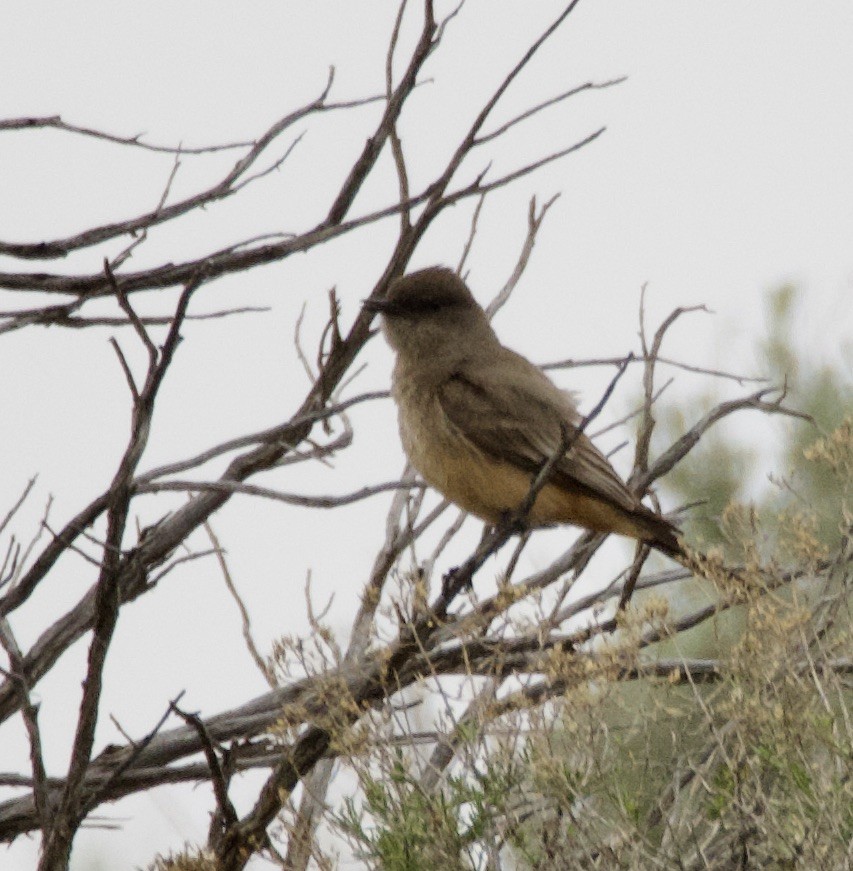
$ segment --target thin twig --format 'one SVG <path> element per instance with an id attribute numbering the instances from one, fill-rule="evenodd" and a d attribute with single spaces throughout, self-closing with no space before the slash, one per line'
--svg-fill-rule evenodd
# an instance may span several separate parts
<path id="1" fill-rule="evenodd" d="M 227 564 L 224 551 L 209 521 L 205 521 L 204 528 L 210 539 L 227 588 L 237 606 L 241 616 L 242 632 L 247 649 L 255 664 L 271 688 L 275 688 L 277 684 L 274 674 L 263 657 L 260 655 L 252 633 L 251 622 L 248 611 L 236 587 Z"/>
<path id="2" fill-rule="evenodd" d="M 475 144 L 481 145 L 500 137 L 513 127 L 527 120 L 545 109 L 557 104 L 580 93 L 591 90 L 603 90 L 624 83 L 627 79 L 627 75 L 599 83 L 587 82 L 562 93 L 557 96 L 542 102 L 520 114 L 487 134 L 477 137 Z"/>
<path id="3" fill-rule="evenodd" d="M 786 395 L 784 390 L 779 391 L 767 388 L 745 397 L 720 403 L 702 418 L 654 461 L 647 472 L 630 476 L 629 485 L 635 488 L 644 490 L 653 482 L 671 470 L 698 442 L 704 433 L 713 425 L 736 411 L 751 409 L 757 410 L 770 414 L 780 414 L 811 422 L 811 416 L 782 405 Z M 770 402 L 765 401 L 765 397 L 775 392 L 779 392 L 778 398 Z"/>
<path id="4" fill-rule="evenodd" d="M 390 124 L 389 139 L 397 176 L 400 203 L 408 203 L 410 196 L 410 190 L 405 158 L 396 123 Z M 393 74 L 393 60 L 399 37 L 400 30 L 408 0 L 401 0 L 393 27 L 388 49 L 386 55 L 386 98 L 390 101 L 394 93 Z M 401 234 L 406 234 L 411 226 L 410 208 L 406 207 L 400 210 Z"/>
<path id="5" fill-rule="evenodd" d="M 176 492 L 209 492 L 257 496 L 292 505 L 304 507 L 328 509 L 345 506 L 379 494 L 402 489 L 406 490 L 423 485 L 413 484 L 409 485 L 396 481 L 365 487 L 348 494 L 319 496 L 311 496 L 287 493 L 256 485 L 234 481 L 219 481 L 201 482 L 168 480 L 170 481 L 145 483 L 135 487 L 133 491 L 137 493 Z"/>
<path id="6" fill-rule="evenodd" d="M 32 776 L 32 795 L 41 829 L 46 832 L 50 824 L 50 809 L 48 799 L 47 778 L 42 749 L 41 733 L 38 722 L 38 707 L 32 700 L 22 654 L 6 617 L 0 617 L 0 642 L 8 655 L 10 671 L 9 677 L 16 685 L 20 698 L 22 718 L 27 734 L 29 745 Z"/>
<path id="7" fill-rule="evenodd" d="M 154 210 L 132 219 L 104 225 L 64 239 L 29 244 L 0 242 L 0 253 L 15 257 L 41 259 L 64 256 L 75 250 L 90 247 L 116 237 L 144 230 L 233 195 L 247 181 L 242 178 L 274 140 L 300 120 L 311 114 L 368 105 L 385 97 L 372 97 L 354 101 L 337 103 L 325 102 L 333 82 L 333 74 L 330 70 L 329 78 L 319 97 L 277 121 L 257 141 L 242 144 L 249 149 L 222 179 L 209 189 L 166 207 L 160 205 Z M 86 134 L 121 142 L 122 140 L 88 130 Z M 192 154 L 194 149 L 167 149 L 171 153 Z M 284 157 L 292 150 L 292 144 Z M 122 144 L 131 144 L 127 139 Z M 0 122 L 1 130 L 5 122 Z"/>
<path id="8" fill-rule="evenodd" d="M 549 199 L 542 207 L 537 214 L 535 196 L 531 198 L 528 210 L 528 230 L 519 256 L 511 276 L 499 293 L 490 302 L 485 309 L 486 315 L 490 320 L 506 304 L 527 266 L 542 224 L 549 210 L 559 198 L 559 193 Z"/>
<path id="9" fill-rule="evenodd" d="M 463 270 L 464 270 L 477 233 L 479 223 L 479 219 L 485 200 L 485 195 L 481 195 L 477 200 L 472 214 L 468 236 L 462 250 L 456 271 L 465 281 L 466 275 Z"/>
<path id="10" fill-rule="evenodd" d="M 659 363 L 670 366 L 696 374 L 709 375 L 718 378 L 732 380 L 742 386 L 747 383 L 767 383 L 768 379 L 764 377 L 745 376 L 710 368 L 696 366 L 658 355 L 655 360 Z M 568 359 L 542 364 L 541 368 L 545 370 L 552 370 L 587 367 L 606 366 L 618 366 L 623 358 L 619 357 L 610 357 L 608 358 L 595 358 L 576 360 Z M 647 357 L 641 354 L 634 357 L 634 363 L 647 363 Z"/>
<path id="11" fill-rule="evenodd" d="M 599 401 L 577 426 L 570 431 L 566 428 L 563 432 L 559 447 L 546 461 L 533 480 L 527 495 L 510 518 L 502 523 L 481 544 L 477 551 L 457 569 L 445 576 L 441 593 L 431 608 L 431 612 L 440 622 L 446 615 L 448 607 L 459 591 L 470 584 L 474 574 L 490 556 L 498 550 L 514 532 L 524 528 L 526 519 L 541 490 L 545 486 L 556 467 L 591 422 L 599 415 L 625 371 L 630 359 L 630 355 L 608 385 Z"/>
<path id="12" fill-rule="evenodd" d="M 0 131 L 50 128 L 103 140 L 118 144 L 131 146 L 146 150 L 171 154 L 179 152 L 183 154 L 206 154 L 224 150 L 231 150 L 250 147 L 253 143 L 249 141 L 194 147 L 157 145 L 141 141 L 141 133 L 131 137 L 123 137 L 98 130 L 62 121 L 61 116 L 43 116 L 0 120 Z"/>
<path id="13" fill-rule="evenodd" d="M 121 267 L 132 255 L 134 250 L 141 246 L 148 238 L 148 226 L 146 225 L 138 232 L 129 244 L 110 261 L 110 265 L 113 271 Z M 181 164 L 180 159 L 181 155 L 180 150 L 174 158 L 171 170 L 154 212 L 155 217 L 160 214 L 167 200 Z"/>
<path id="14" fill-rule="evenodd" d="M 195 730 L 200 739 L 204 755 L 210 771 L 210 778 L 216 802 L 217 811 L 211 822 L 211 840 L 215 840 L 218 834 L 234 824 L 239 819 L 236 810 L 228 795 L 229 767 L 227 757 L 223 765 L 219 760 L 213 740 L 199 715 L 181 710 L 176 704 L 172 703 L 170 707 L 189 727 Z"/>
<path id="15" fill-rule="evenodd" d="M 38 476 L 36 475 L 29 479 L 22 492 L 19 497 L 0 522 L 0 534 L 3 533 L 10 522 L 26 500 L 35 485 Z"/>
<path id="16" fill-rule="evenodd" d="M 99 577 L 95 589 L 93 635 L 89 650 L 83 693 L 65 786 L 55 815 L 45 831 L 39 871 L 50 871 L 67 863 L 73 839 L 85 813 L 82 801 L 84 779 L 90 760 L 99 710 L 105 662 L 116 624 L 120 605 L 119 579 L 122 560 L 121 547 L 132 497 L 131 480 L 147 443 L 157 393 L 177 347 L 180 327 L 192 294 L 198 285 L 198 280 L 185 288 L 179 300 L 174 319 L 159 354 L 141 324 L 137 331 L 149 352 L 149 368 L 145 383 L 134 402 L 131 437 L 109 490 L 106 547 Z M 123 308 L 127 299 L 116 284 L 116 291 Z M 132 309 L 127 305 L 128 316 L 132 318 Z"/>
<path id="17" fill-rule="evenodd" d="M 648 545 L 642 542 L 637 542 L 636 554 L 630 570 L 627 576 L 617 604 L 617 612 L 624 610 L 630 601 L 632 596 L 641 571 L 651 551 Z"/>

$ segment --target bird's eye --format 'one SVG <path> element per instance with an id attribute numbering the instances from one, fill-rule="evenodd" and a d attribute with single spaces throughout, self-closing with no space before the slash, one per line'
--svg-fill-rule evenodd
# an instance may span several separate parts
<path id="1" fill-rule="evenodd" d="M 453 298 L 421 297 L 404 300 L 399 301 L 399 308 L 402 313 L 415 315 L 433 313 L 459 305 L 459 301 Z"/>

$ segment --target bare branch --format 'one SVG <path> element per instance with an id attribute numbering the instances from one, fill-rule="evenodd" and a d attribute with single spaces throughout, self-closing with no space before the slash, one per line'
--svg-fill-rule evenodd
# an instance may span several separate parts
<path id="1" fill-rule="evenodd" d="M 640 303 L 640 336 L 643 354 L 645 360 L 643 379 L 644 401 L 642 421 L 638 432 L 634 464 L 634 474 L 645 473 L 648 467 L 648 456 L 652 433 L 655 423 L 652 412 L 655 393 L 654 388 L 654 369 L 663 339 L 670 326 L 683 314 L 698 311 L 708 311 L 704 306 L 682 307 L 676 308 L 661 324 L 656 332 L 650 350 L 647 345 L 645 330 L 645 294 L 646 286 L 644 285 L 641 292 Z"/>
<path id="2" fill-rule="evenodd" d="M 50 823 L 47 786 L 47 778 L 42 750 L 40 730 L 38 724 L 38 706 L 32 702 L 21 651 L 6 617 L 0 617 L 0 643 L 6 651 L 9 660 L 10 672 L 9 677 L 17 687 L 20 699 L 22 716 L 29 742 L 33 797 L 40 827 L 46 831 Z"/>
<path id="3" fill-rule="evenodd" d="M 606 127 L 601 127 L 596 131 L 573 144 L 562 149 L 555 151 L 512 172 L 506 174 L 486 183 L 483 182 L 484 174 L 467 186 L 451 192 L 442 197 L 439 202 L 443 206 L 450 205 L 472 196 L 479 196 L 508 185 L 515 181 L 528 175 L 549 164 L 578 151 L 595 141 L 606 131 Z M 0 275 L 0 287 L 3 279 Z"/>
<path id="4" fill-rule="evenodd" d="M 485 195 L 481 195 L 477 200 L 471 219 L 469 234 L 462 251 L 456 271 L 464 280 L 467 274 L 463 272 L 477 232 L 480 214 L 485 201 Z"/>
<path id="5" fill-rule="evenodd" d="M 542 102 L 520 114 L 511 120 L 498 127 L 493 131 L 476 138 L 474 144 L 478 146 L 493 140 L 505 134 L 508 130 L 544 110 L 582 92 L 592 90 L 603 90 L 621 84 L 627 80 L 627 75 L 600 83 L 588 82 L 564 92 L 557 96 Z"/>
<path id="6" fill-rule="evenodd" d="M 644 542 L 638 542 L 636 548 L 636 554 L 632 565 L 627 576 L 617 604 L 617 612 L 625 609 L 630 601 L 633 594 L 641 571 L 652 550 Z"/>
<path id="7" fill-rule="evenodd" d="M 259 444 L 274 445 L 279 444 L 286 448 L 291 448 L 295 445 L 286 439 L 288 434 L 292 433 L 295 428 L 332 418 L 354 405 L 378 399 L 387 399 L 390 395 L 388 391 L 372 391 L 296 417 L 284 424 L 262 431 L 230 440 L 189 459 L 156 468 L 138 477 L 136 481 L 137 485 L 144 485 L 160 477 L 198 467 L 221 455 L 241 448 Z"/>
<path id="8" fill-rule="evenodd" d="M 91 791 L 87 790 L 81 802 L 81 815 L 85 816 L 95 807 L 111 795 L 111 791 L 120 781 L 138 760 L 140 756 L 161 731 L 173 709 L 184 695 L 183 691 L 171 700 L 165 712 L 151 730 L 139 741 L 133 741 L 128 738 L 129 749 L 116 764 L 108 764 L 102 767 L 107 772 L 106 776 L 97 776 L 97 781 Z M 109 746 L 99 758 L 103 764 L 105 757 L 110 758 Z M 90 766 L 90 771 L 97 770 L 99 765 Z"/>
<path id="9" fill-rule="evenodd" d="M 6 514 L 0 523 L 0 534 L 3 533 L 10 522 L 26 500 L 36 483 L 37 476 L 33 476 L 27 483 L 18 499 Z"/>
<path id="10" fill-rule="evenodd" d="M 455 722 L 453 730 L 448 734 L 439 736 L 421 779 L 421 785 L 426 792 L 432 792 L 439 787 L 444 771 L 448 768 L 461 744 L 471 742 L 471 728 L 475 729 L 477 734 L 481 734 L 490 718 L 488 710 L 495 700 L 498 687 L 497 681 L 488 681 L 486 685 L 471 701 L 462 716 Z"/>
<path id="11" fill-rule="evenodd" d="M 374 135 L 368 139 L 361 154 L 354 164 L 327 216 L 325 226 L 333 226 L 340 223 L 348 212 L 370 169 L 375 163 L 398 118 L 408 96 L 416 86 L 417 76 L 423 65 L 435 46 L 434 39 L 436 31 L 432 2 L 425 2 L 424 20 L 419 38 L 410 58 L 409 64 L 396 89 L 387 97 L 386 109 Z M 399 209 L 404 211 L 409 205 L 401 202 Z"/>
<path id="12" fill-rule="evenodd" d="M 119 305 L 126 315 L 146 350 L 149 358 L 149 368 L 156 367 L 158 352 L 138 316 L 131 306 L 123 289 L 116 279 L 109 262 L 104 259 L 104 270 L 110 285 L 118 301 Z M 138 398 L 134 392 L 134 399 Z"/>
<path id="13" fill-rule="evenodd" d="M 131 437 L 110 488 L 107 517 L 107 537 L 101 571 L 95 587 L 93 636 L 89 651 L 82 699 L 66 782 L 56 813 L 44 833 L 44 843 L 39 867 L 41 871 L 49 871 L 67 863 L 73 838 L 85 814 L 82 798 L 84 779 L 90 760 L 98 715 L 105 661 L 117 620 L 121 599 L 120 588 L 121 546 L 129 511 L 132 478 L 147 442 L 156 396 L 177 345 L 180 327 L 192 293 L 198 285 L 196 281 L 186 287 L 179 300 L 174 319 L 158 358 L 156 348 L 150 357 L 148 374 L 143 388 L 134 401 Z M 140 338 L 151 353 L 153 346 L 143 328 Z"/>
<path id="14" fill-rule="evenodd" d="M 64 122 L 59 115 L 0 120 L 0 131 L 13 130 L 26 130 L 50 128 L 103 140 L 118 144 L 131 146 L 150 151 L 171 154 L 178 153 L 191 155 L 213 153 L 219 151 L 251 147 L 253 142 L 240 142 L 196 147 L 155 145 L 144 142 L 140 139 L 141 134 L 131 137 L 122 137 L 102 131 Z"/>
<path id="15" fill-rule="evenodd" d="M 398 179 L 399 195 L 400 202 L 407 203 L 410 197 L 408 175 L 404 153 L 397 129 L 396 122 L 390 124 L 389 139 Z M 386 97 L 390 101 L 393 95 L 393 59 L 398 41 L 401 26 L 408 0 L 401 0 L 392 31 L 386 56 Z M 400 211 L 401 233 L 406 234 L 411 227 L 410 210 L 407 206 Z"/>
<path id="16" fill-rule="evenodd" d="M 393 277 L 403 272 L 422 237 L 442 210 L 471 195 L 479 198 L 459 269 L 467 262 L 484 195 L 592 142 L 602 131 L 488 182 L 485 171 L 466 186 L 455 177 L 471 151 L 577 92 L 616 83 L 587 84 L 540 103 L 489 133 L 481 133 L 507 89 L 578 2 L 571 2 L 510 71 L 481 108 L 440 174 L 420 193 L 410 194 L 409 171 L 397 128 L 403 107 L 454 12 L 436 25 L 431 0 L 425 0 L 422 26 L 402 77 L 394 88 L 394 57 L 407 5 L 402 0 L 387 54 L 385 106 L 381 118 L 344 181 L 325 208 L 326 218 L 307 232 L 283 238 L 256 237 L 194 260 L 123 274 L 106 266 L 102 275 L 0 275 L 0 286 L 73 295 L 71 303 L 11 313 L 1 331 L 34 324 L 132 326 L 150 355 L 143 385 L 135 386 L 126 360 L 118 354 L 134 395 L 132 434 L 109 490 L 62 530 L 0 603 L 0 615 L 25 602 L 58 559 L 105 512 L 107 523 L 98 582 L 18 659 L 28 692 L 75 640 L 92 631 L 83 698 L 66 779 L 52 779 L 33 773 L 33 796 L 0 804 L 0 838 L 42 824 L 46 829 L 44 868 L 67 857 L 73 832 L 97 803 L 160 783 L 211 779 L 219 810 L 209 837 L 222 869 L 239 869 L 265 841 L 267 828 L 300 782 L 305 788 L 296 830 L 302 833 L 284 861 L 296 861 L 299 844 L 310 845 L 334 757 L 350 726 L 372 708 L 386 710 L 390 695 L 424 680 L 462 674 L 495 682 L 514 674 L 545 675 L 544 654 L 555 652 L 593 662 L 589 640 L 616 631 L 616 623 L 597 622 L 583 635 L 563 626 L 576 604 L 555 606 L 552 617 L 509 638 L 514 628 L 507 615 L 516 592 L 527 609 L 545 608 L 532 593 L 558 578 L 557 565 L 519 585 L 506 582 L 498 596 L 482 603 L 458 595 L 488 557 L 524 526 L 524 515 L 577 433 L 567 432 L 560 451 L 535 476 L 522 512 L 485 537 L 471 559 L 446 578 L 443 591 L 428 605 L 428 582 L 414 595 L 410 620 L 401 606 L 388 644 L 384 608 L 386 582 L 408 547 L 427 550 L 420 537 L 448 507 L 443 503 L 422 517 L 424 486 L 406 471 L 401 479 L 345 494 L 316 496 L 286 493 L 251 483 L 249 478 L 287 463 L 322 457 L 348 444 L 352 431 L 344 411 L 355 403 L 388 395 L 379 392 L 339 402 L 337 396 L 371 334 L 371 316 L 360 311 L 346 336 L 340 330 L 337 296 L 330 294 L 331 315 L 320 339 L 316 367 L 308 366 L 311 386 L 286 423 L 212 447 L 194 457 L 137 475 L 153 413 L 153 401 L 176 347 L 190 291 L 218 277 L 299 253 L 380 219 L 400 215 L 398 238 L 371 295 L 382 297 Z M 345 656 L 334 646 L 324 670 L 214 717 L 187 716 L 183 727 L 155 734 L 141 748 L 130 742 L 91 758 L 104 663 L 121 606 L 149 591 L 172 567 L 200 554 L 183 552 L 188 537 L 235 494 L 254 495 L 298 505 L 329 508 L 390 491 L 394 493 L 383 545 L 370 572 Z M 261 165 L 260 155 L 287 126 L 285 118 L 256 141 L 215 187 L 169 207 L 170 180 L 155 210 L 133 221 L 93 229 L 71 239 L 81 247 L 127 232 L 142 234 L 118 258 L 119 264 L 148 229 L 189 210 L 230 195 L 279 166 L 296 142 Z M 161 351 L 146 330 L 163 319 L 138 317 L 130 303 L 132 292 L 184 284 L 185 293 Z M 345 220 L 387 145 L 397 169 L 399 201 L 377 212 Z M 132 498 L 168 490 L 192 492 L 191 499 L 139 534 L 133 547 L 125 541 Z M 251 811 L 240 819 L 227 796 L 231 773 L 254 767 L 272 769 Z M 505 301 L 530 258 L 541 222 L 554 200 L 539 208 L 530 201 L 527 234 L 514 273 L 493 303 L 491 314 Z M 616 581 L 596 596 L 596 605 L 624 607 L 632 589 L 646 585 L 638 558 L 618 603 Z M 234 451 L 217 481 L 162 480 Z M 562 562 L 577 578 L 603 538 L 583 535 Z M 124 318 L 84 318 L 78 311 L 87 300 L 114 294 Z M 211 530 L 214 552 L 241 611 L 246 642 L 259 667 L 263 661 L 252 641 L 248 615 L 234 588 L 219 544 Z M 618 679 L 631 680 L 653 673 L 681 681 L 672 663 L 626 664 Z M 11 677 L 0 688 L 0 718 L 27 708 Z M 525 678 L 527 703 L 562 692 L 567 684 Z M 344 432 L 324 445 L 311 440 L 313 426 L 339 415 Z M 462 523 L 456 518 L 425 565 L 428 572 Z M 600 411 L 631 359 L 624 361 L 598 406 L 583 420 L 579 433 Z M 319 100 L 289 116 L 324 110 L 331 80 Z M 704 666 L 693 662 L 683 670 L 690 679 L 701 680 Z M 636 488 L 657 470 L 636 469 Z M 283 746 L 271 747 L 264 732 L 279 732 Z M 206 759 L 179 767 L 175 763 L 200 752 Z M 508 578 L 517 564 L 519 549 L 505 569 Z M 656 347 L 643 354 L 648 363 L 658 359 Z M 43 807 L 57 808 L 46 826 Z M 238 743 L 221 753 L 224 741 Z M 394 620 L 393 601 L 386 614 Z"/>
<path id="17" fill-rule="evenodd" d="M 398 213 L 404 208 L 429 200 L 433 205 L 422 218 L 417 233 L 419 238 L 439 211 L 471 196 L 479 196 L 509 184 L 592 143 L 604 132 L 605 128 L 600 129 L 576 143 L 485 184 L 479 179 L 467 186 L 444 196 L 435 192 L 447 186 L 445 181 L 412 198 L 408 203 L 396 204 L 348 221 L 332 221 L 331 217 L 314 229 L 280 242 L 243 248 L 244 243 L 239 243 L 197 259 L 117 276 L 125 293 L 172 286 L 190 282 L 202 271 L 206 281 L 283 259 L 294 254 L 304 252 L 347 233 Z M 0 273 L 0 287 L 12 290 L 33 290 L 55 294 L 70 294 L 88 299 L 102 296 L 109 292 L 108 283 L 103 274 L 76 276 L 45 273 Z M 336 217 L 340 210 L 333 208 L 331 215 Z M 349 206 L 348 197 L 340 201 Z"/>
<path id="18" fill-rule="evenodd" d="M 348 716 L 386 698 L 387 685 L 382 678 L 389 666 L 397 676 L 395 686 L 405 686 L 426 674 L 480 673 L 495 679 L 521 669 L 533 673 L 543 670 L 542 656 L 551 648 L 578 651 L 578 655 L 593 656 L 592 652 L 582 653 L 580 646 L 596 634 L 613 631 L 617 625 L 613 619 L 590 629 L 584 629 L 565 636 L 555 634 L 544 640 L 538 633 L 514 639 L 477 639 L 450 644 L 445 636 L 421 637 L 428 645 L 421 651 L 393 646 L 350 664 L 343 663 L 331 673 L 297 680 L 234 709 L 206 720 L 204 725 L 212 740 L 219 742 L 244 738 L 261 733 L 292 710 L 306 722 L 323 717 L 329 698 L 323 687 L 333 686 Z M 86 788 L 97 788 L 108 772 L 126 763 L 129 754 L 135 753 L 135 762 L 113 785 L 106 798 L 116 798 L 157 783 L 209 778 L 208 766 L 177 770 L 166 767 L 172 761 L 202 751 L 197 730 L 185 727 L 159 733 L 140 751 L 136 748 L 111 748 L 92 762 Z M 717 680 L 721 673 L 718 662 L 710 660 L 662 660 L 627 665 L 611 675 L 612 679 L 633 680 L 650 675 L 680 681 Z M 0 804 L 0 841 L 38 825 L 31 804 L 26 798 Z M 710 610 L 701 608 L 681 618 L 671 630 L 677 632 L 735 604 L 727 599 Z M 568 684 L 548 682 L 524 690 L 528 703 L 550 698 L 566 690 Z M 321 737 L 311 729 L 304 735 L 311 740 L 288 759 L 305 763 L 320 747 Z M 831 666 L 843 674 L 851 671 L 849 658 L 841 657 Z M 797 577 L 796 573 L 777 574 L 776 583 L 788 583 Z M 252 745 L 246 751 L 256 758 L 267 751 Z M 642 641 L 646 647 L 654 643 L 658 637 L 652 632 Z M 280 760 L 278 753 L 266 756 L 266 765 Z M 585 680 L 586 670 L 578 668 L 578 680 Z"/>
<path id="19" fill-rule="evenodd" d="M 148 236 L 148 226 L 144 226 L 139 232 L 134 233 L 135 237 L 117 256 L 112 259 L 110 266 L 112 270 L 117 269 L 132 256 L 133 251 L 145 242 Z M 171 170 L 155 210 L 155 214 L 160 214 L 169 196 L 180 166 L 180 153 L 175 155 Z"/>
<path id="20" fill-rule="evenodd" d="M 734 381 L 742 386 L 748 383 L 765 383 L 769 380 L 764 377 L 745 376 L 714 369 L 699 367 L 658 355 L 656 359 L 657 363 L 671 366 L 688 372 L 716 377 Z M 618 366 L 624 358 L 620 357 L 612 357 L 610 358 L 597 358 L 578 360 L 569 359 L 548 363 L 540 364 L 544 370 L 552 370 L 600 366 Z M 647 357 L 641 354 L 635 356 L 633 362 L 640 363 L 647 363 Z"/>
<path id="21" fill-rule="evenodd" d="M 211 840 L 215 840 L 219 835 L 229 827 L 235 824 L 238 818 L 237 812 L 228 795 L 228 784 L 230 777 L 230 766 L 226 757 L 224 765 L 220 764 L 213 741 L 199 715 L 183 711 L 174 702 L 170 708 L 183 719 L 188 726 L 196 731 L 199 737 L 210 772 L 210 777 L 216 802 L 217 812 L 211 821 Z"/>
<path id="22" fill-rule="evenodd" d="M 50 543 L 35 561 L 32 566 L 8 592 L 0 601 L 0 616 L 6 616 L 26 601 L 38 584 L 48 573 L 65 550 L 105 511 L 109 501 L 109 493 L 100 496 L 81 511 L 58 534 L 54 535 Z"/>
<path id="23" fill-rule="evenodd" d="M 135 488 L 135 493 L 152 493 L 168 491 L 183 492 L 205 492 L 252 495 L 303 507 L 327 509 L 349 505 L 378 494 L 402 489 L 408 491 L 413 487 L 424 486 L 415 484 L 408 485 L 395 481 L 364 487 L 352 493 L 340 495 L 312 496 L 286 493 L 259 486 L 236 481 L 199 482 L 170 480 L 143 484 Z"/>
<path id="24" fill-rule="evenodd" d="M 125 356 L 118 342 L 114 337 L 110 337 L 110 343 L 114 350 L 118 359 L 132 397 L 134 402 L 138 402 L 139 398 L 139 391 Z"/>
<path id="25" fill-rule="evenodd" d="M 784 389 L 775 401 L 769 402 L 764 401 L 764 397 L 776 391 L 769 389 L 763 389 L 744 398 L 723 402 L 710 411 L 682 436 L 650 466 L 647 472 L 631 476 L 629 483 L 632 487 L 644 489 L 669 471 L 697 444 L 701 437 L 714 423 L 739 410 L 754 409 L 770 414 L 781 414 L 812 422 L 807 414 L 782 406 L 785 396 Z"/>
<path id="26" fill-rule="evenodd" d="M 557 30 L 573 11 L 579 0 L 572 0 L 541 35 L 535 40 L 525 52 L 522 57 L 510 71 L 488 99 L 470 127 L 467 133 L 449 162 L 444 174 L 445 184 L 449 182 L 464 158 L 476 144 L 478 134 L 505 92 L 513 82 L 525 68 L 542 46 Z"/>
<path id="27" fill-rule="evenodd" d="M 485 310 L 487 317 L 492 318 L 508 300 L 526 268 L 537 238 L 539 230 L 549 210 L 559 198 L 558 193 L 544 204 L 537 215 L 535 197 L 531 198 L 528 214 L 528 230 L 518 260 L 511 276 L 502 289 L 488 305 Z M 484 196 L 478 201 L 482 203 Z"/>
<path id="28" fill-rule="evenodd" d="M 63 306 L 51 306 L 41 309 L 22 311 L 0 312 L 0 318 L 8 318 L 7 323 L 0 325 L 0 334 L 33 325 L 42 326 L 58 326 L 76 329 L 83 329 L 91 327 L 125 327 L 132 326 L 131 321 L 123 317 L 96 316 L 86 317 L 75 317 L 69 313 L 82 307 L 84 300 L 80 302 Z M 197 321 L 214 320 L 241 314 L 270 312 L 270 308 L 265 306 L 243 306 L 224 310 L 186 316 L 186 321 Z M 165 326 L 171 324 L 172 316 L 140 316 L 139 321 L 145 326 Z"/>
<path id="29" fill-rule="evenodd" d="M 225 554 L 215 533 L 210 523 L 205 521 L 204 528 L 210 539 L 226 585 L 240 612 L 243 636 L 247 649 L 255 664 L 271 688 L 275 688 L 277 684 L 275 677 L 264 658 L 260 655 L 252 634 L 250 617 L 247 609 L 236 587 L 225 559 Z"/>
<path id="30" fill-rule="evenodd" d="M 132 219 L 104 225 L 64 239 L 30 244 L 0 242 L 0 253 L 24 259 L 42 259 L 62 257 L 75 250 L 92 246 L 116 237 L 134 233 L 166 222 L 216 201 L 230 197 L 240 189 L 243 177 L 275 139 L 300 120 L 311 114 L 366 105 L 383 98 L 373 97 L 347 103 L 325 103 L 334 77 L 330 71 L 329 80 L 318 98 L 277 121 L 258 139 L 249 145 L 248 151 L 217 184 L 208 189 L 169 206 L 160 205 L 152 211 Z M 193 153 L 192 149 L 178 149 L 179 153 Z M 190 280 L 187 275 L 170 284 Z M 91 135 L 96 135 L 94 131 L 85 131 Z M 284 157 L 293 149 L 291 145 Z"/>

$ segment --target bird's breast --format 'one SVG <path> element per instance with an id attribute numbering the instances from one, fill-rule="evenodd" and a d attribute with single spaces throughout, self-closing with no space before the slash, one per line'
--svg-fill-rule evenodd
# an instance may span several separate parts
<path id="1" fill-rule="evenodd" d="M 534 474 L 483 452 L 444 413 L 439 397 L 438 388 L 406 378 L 395 378 L 393 392 L 398 408 L 401 439 L 408 458 L 426 482 L 463 509 L 494 525 L 508 513 L 517 510 L 529 494 Z M 538 495 L 526 519 L 533 526 L 561 523 L 572 523 L 595 530 L 632 535 L 636 533 L 626 514 L 608 502 L 583 491 L 547 483 Z"/>
<path id="2" fill-rule="evenodd" d="M 452 423 L 442 409 L 437 388 L 401 380 L 394 384 L 394 397 L 398 406 L 399 426 L 402 444 L 410 461 L 426 482 L 460 507 L 492 523 L 496 522 L 520 500 L 519 487 L 525 492 L 530 483 L 528 478 L 485 454 Z M 513 480 L 512 492 L 506 492 L 507 472 Z"/>

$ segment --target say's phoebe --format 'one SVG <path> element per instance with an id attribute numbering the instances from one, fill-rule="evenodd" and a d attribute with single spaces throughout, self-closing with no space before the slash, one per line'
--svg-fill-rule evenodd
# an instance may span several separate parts
<path id="1" fill-rule="evenodd" d="M 486 316 L 463 281 L 448 268 L 433 267 L 393 280 L 385 299 L 367 300 L 366 309 L 383 314 L 383 332 L 396 354 L 392 393 L 398 407 L 401 441 L 412 464 L 430 485 L 463 509 L 494 525 L 518 509 L 530 492 L 532 482 L 545 463 L 568 441 L 570 449 L 556 464 L 525 519 L 532 526 L 566 523 L 641 540 L 672 556 L 681 553 L 675 526 L 643 505 L 585 434 L 576 432 L 582 419 L 569 395 L 557 388 L 541 369 L 500 343 Z"/>

